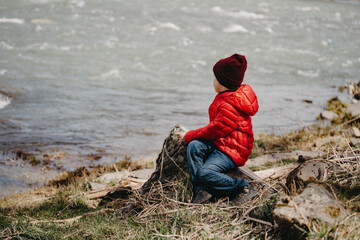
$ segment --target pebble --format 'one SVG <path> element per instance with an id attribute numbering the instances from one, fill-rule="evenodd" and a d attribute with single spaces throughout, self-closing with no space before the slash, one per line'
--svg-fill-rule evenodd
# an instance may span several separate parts
<path id="1" fill-rule="evenodd" d="M 321 112 L 320 117 L 323 119 L 331 120 L 335 118 L 335 117 L 339 117 L 337 116 L 339 115 L 331 111 L 325 110 Z"/>
<path id="2" fill-rule="evenodd" d="M 356 127 L 355 126 L 350 129 L 352 130 L 350 130 L 352 135 L 357 138 L 360 138 L 360 130 Z"/>
<path id="3" fill-rule="evenodd" d="M 356 103 L 349 104 L 346 110 L 346 111 L 351 113 L 353 117 L 354 116 L 360 115 L 360 101 Z"/>

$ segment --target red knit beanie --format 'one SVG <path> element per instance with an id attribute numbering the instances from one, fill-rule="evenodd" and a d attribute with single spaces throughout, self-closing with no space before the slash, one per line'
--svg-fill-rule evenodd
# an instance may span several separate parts
<path id="1" fill-rule="evenodd" d="M 235 89 L 239 88 L 243 80 L 245 72 L 247 68 L 247 61 L 244 55 L 235 54 L 231 56 L 220 60 L 214 65 L 213 70 L 215 76 L 219 83 L 227 88 L 231 89 Z"/>

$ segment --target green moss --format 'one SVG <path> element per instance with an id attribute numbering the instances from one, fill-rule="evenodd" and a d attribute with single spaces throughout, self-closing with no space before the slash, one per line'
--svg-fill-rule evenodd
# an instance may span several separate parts
<path id="1" fill-rule="evenodd" d="M 354 119 L 355 116 L 354 116 L 349 112 L 346 111 L 347 107 L 348 104 L 340 101 L 337 97 L 335 97 L 328 100 L 327 108 L 326 109 L 335 113 L 338 114 L 338 117 L 336 117 L 330 122 L 334 125 L 337 125 L 345 123 L 353 119 Z M 348 126 L 355 126 L 359 128 L 360 126 L 360 119 L 356 119 L 358 120 L 352 121 L 350 122 Z"/>
<path id="2" fill-rule="evenodd" d="M 281 159 L 282 164 L 286 165 L 292 163 L 297 162 L 297 159 L 293 158 L 289 158 L 291 159 Z"/>
<path id="3" fill-rule="evenodd" d="M 327 103 L 328 103 L 327 110 L 332 111 L 337 114 L 339 115 L 343 115 L 347 106 L 347 104 L 342 102 L 337 98 L 339 97 L 334 97 L 330 99 L 329 99 Z"/>
<path id="4" fill-rule="evenodd" d="M 289 159 L 281 159 L 275 162 L 266 162 L 265 164 L 257 166 L 250 166 L 249 168 L 253 171 L 259 171 L 268 169 L 280 166 L 285 165 L 296 162 L 298 160 L 296 159 L 293 158 Z"/>

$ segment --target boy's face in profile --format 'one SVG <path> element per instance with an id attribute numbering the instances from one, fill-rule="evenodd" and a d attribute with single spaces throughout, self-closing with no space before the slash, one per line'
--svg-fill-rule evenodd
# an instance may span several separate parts
<path id="1" fill-rule="evenodd" d="M 216 78 L 217 77 L 214 77 L 213 84 L 214 88 L 216 93 L 219 93 L 223 91 L 227 90 L 227 88 L 221 85 Z"/>

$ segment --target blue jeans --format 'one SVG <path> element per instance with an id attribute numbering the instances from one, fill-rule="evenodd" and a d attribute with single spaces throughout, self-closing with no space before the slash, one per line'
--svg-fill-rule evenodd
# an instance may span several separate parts
<path id="1" fill-rule="evenodd" d="M 205 140 L 194 140 L 187 146 L 187 161 L 190 173 L 190 179 L 192 183 L 194 192 L 201 190 L 206 190 L 214 196 L 219 197 L 229 196 L 232 197 L 241 192 L 248 183 L 245 179 L 231 178 L 224 173 L 237 167 L 236 165 L 228 155 L 219 150 L 213 142 Z"/>

